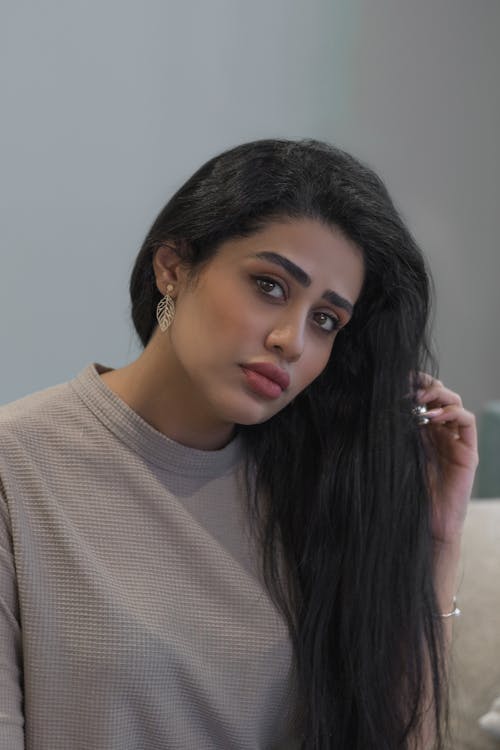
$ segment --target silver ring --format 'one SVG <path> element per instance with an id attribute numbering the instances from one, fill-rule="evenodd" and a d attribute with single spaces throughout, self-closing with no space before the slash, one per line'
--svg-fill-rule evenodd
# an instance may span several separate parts
<path id="1" fill-rule="evenodd" d="M 418 425 L 425 425 L 429 423 L 430 419 L 424 415 L 427 413 L 427 407 L 424 403 L 423 405 L 418 405 L 412 409 L 412 414 L 416 420 Z"/>

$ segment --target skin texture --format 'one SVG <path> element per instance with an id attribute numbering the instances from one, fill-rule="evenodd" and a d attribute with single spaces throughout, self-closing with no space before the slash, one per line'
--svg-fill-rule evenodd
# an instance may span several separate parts
<path id="1" fill-rule="evenodd" d="M 364 276 L 362 255 L 358 248 L 338 231 L 312 220 L 275 222 L 248 238 L 230 240 L 222 244 L 193 286 L 172 247 L 163 246 L 156 253 L 153 263 L 157 286 L 162 295 L 172 283 L 176 309 L 174 321 L 164 334 L 158 329 L 138 359 L 124 368 L 106 373 L 102 376 L 108 386 L 154 427 L 182 444 L 204 450 L 220 449 L 231 439 L 235 424 L 255 424 L 267 420 L 284 407 L 319 375 L 326 365 L 334 344 L 337 323 L 347 325 L 350 315 L 346 310 L 322 299 L 323 292 L 329 288 L 354 305 L 360 293 Z M 262 397 L 249 388 L 240 364 L 270 362 L 288 371 L 291 385 L 275 400 Z M 251 257 L 262 251 L 279 253 L 301 267 L 311 278 L 311 285 L 305 289 L 282 268 L 269 261 Z M 255 279 L 264 275 L 269 281 Z"/>

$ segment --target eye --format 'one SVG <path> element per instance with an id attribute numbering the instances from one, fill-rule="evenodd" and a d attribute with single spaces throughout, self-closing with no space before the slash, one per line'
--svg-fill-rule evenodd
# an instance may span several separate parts
<path id="1" fill-rule="evenodd" d="M 328 325 L 328 327 L 322 325 L 318 326 L 326 333 L 332 333 L 337 331 L 340 327 L 340 320 L 336 317 L 331 315 L 324 312 L 320 312 L 316 315 L 321 317 Z"/>
<path id="2" fill-rule="evenodd" d="M 274 295 L 269 291 L 269 287 L 274 287 L 273 292 L 275 288 L 279 290 L 283 293 L 283 299 L 285 296 L 283 287 L 276 281 L 270 278 L 266 277 L 255 277 L 255 280 L 261 292 L 267 296 L 272 297 L 276 299 L 280 299 L 282 297 Z"/>
<path id="3" fill-rule="evenodd" d="M 255 276 L 254 279 L 260 292 L 273 299 L 286 299 L 286 294 L 284 288 L 279 282 L 266 276 Z M 336 316 L 323 312 L 314 313 L 318 327 L 325 333 L 333 333 L 340 328 L 340 320 Z"/>

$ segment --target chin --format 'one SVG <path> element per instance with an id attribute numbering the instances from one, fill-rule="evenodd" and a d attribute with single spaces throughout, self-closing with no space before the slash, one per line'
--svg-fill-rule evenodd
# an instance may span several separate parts
<path id="1" fill-rule="evenodd" d="M 220 392 L 218 392 L 216 397 L 212 402 L 212 407 L 217 414 L 219 419 L 230 424 L 251 425 L 264 423 L 288 406 L 292 399 L 288 398 L 285 400 L 281 397 L 275 400 L 258 399 L 260 397 L 254 397 L 252 393 L 238 392 L 235 398 L 233 393 L 222 402 Z"/>
<path id="2" fill-rule="evenodd" d="M 271 409 L 271 404 L 263 405 L 259 409 L 257 404 L 255 409 L 241 409 L 237 410 L 233 413 L 232 420 L 237 424 L 250 426 L 256 424 L 260 424 L 269 420 L 285 408 L 288 404 L 288 402 L 285 404 L 280 406 L 279 409 L 275 404 Z"/>
<path id="3" fill-rule="evenodd" d="M 264 423 L 270 419 L 275 415 L 273 414 L 269 415 L 266 415 L 259 418 L 257 417 L 253 419 L 249 418 L 245 419 L 244 418 L 238 419 L 235 423 L 239 425 L 246 426 L 250 426 Z"/>

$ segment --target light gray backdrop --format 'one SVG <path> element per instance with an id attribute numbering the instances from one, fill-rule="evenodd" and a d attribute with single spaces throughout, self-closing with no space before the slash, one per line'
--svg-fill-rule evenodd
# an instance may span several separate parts
<path id="1" fill-rule="evenodd" d="M 435 275 L 438 297 L 436 335 L 443 377 L 475 411 L 485 400 L 500 396 L 499 305 L 500 254 L 497 239 L 500 158 L 499 139 L 500 4 L 495 0 L 251 0 L 91 0 L 84 2 L 2 0 L 0 25 L 1 127 L 1 191 L 0 340 L 2 357 L 0 403 L 70 378 L 92 360 L 118 368 L 139 353 L 129 320 L 127 283 L 133 260 L 153 218 L 172 192 L 204 161 L 222 149 L 249 139 L 277 136 L 325 138 L 366 160 L 383 176 L 415 235 L 428 254 Z"/>

